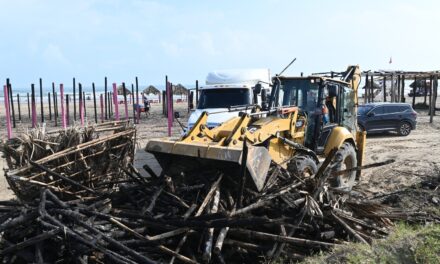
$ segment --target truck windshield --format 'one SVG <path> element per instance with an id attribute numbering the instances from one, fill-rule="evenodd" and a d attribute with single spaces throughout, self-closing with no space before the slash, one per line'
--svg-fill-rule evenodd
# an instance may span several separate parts
<path id="1" fill-rule="evenodd" d="M 198 104 L 197 109 L 218 108 L 227 108 L 231 106 L 242 105 L 247 105 L 251 103 L 249 89 L 245 89 L 237 88 L 229 89 L 222 88 L 218 89 L 209 89 L 201 90 L 201 92 Z"/>

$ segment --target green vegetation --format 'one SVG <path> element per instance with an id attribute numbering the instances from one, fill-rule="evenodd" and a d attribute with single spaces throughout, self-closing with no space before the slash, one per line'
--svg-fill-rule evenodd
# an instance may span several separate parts
<path id="1" fill-rule="evenodd" d="M 352 243 L 340 246 L 330 252 L 311 257 L 305 259 L 302 263 L 312 264 L 321 263 L 440 263 L 440 224 L 425 226 L 414 226 L 402 223 L 397 225 L 391 235 L 386 239 L 374 241 L 371 247 L 360 243 Z"/>

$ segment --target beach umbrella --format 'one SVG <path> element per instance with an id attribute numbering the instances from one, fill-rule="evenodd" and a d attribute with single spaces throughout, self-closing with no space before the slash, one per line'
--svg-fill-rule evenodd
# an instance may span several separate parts
<path id="1" fill-rule="evenodd" d="M 117 91 L 118 95 L 122 95 L 124 94 L 123 90 L 123 86 L 121 85 L 119 85 Z M 131 93 L 131 92 L 126 86 L 125 90 L 127 95 L 130 95 Z"/>
<path id="2" fill-rule="evenodd" d="M 160 94 L 160 92 L 155 86 L 151 85 L 150 85 L 142 91 L 144 92 L 142 93 L 147 94 L 152 94 L 156 95 Z"/>
<path id="3" fill-rule="evenodd" d="M 180 84 L 174 85 L 173 86 L 173 94 L 178 95 L 187 95 L 188 93 L 188 89 L 186 89 L 183 85 L 179 83 Z"/>

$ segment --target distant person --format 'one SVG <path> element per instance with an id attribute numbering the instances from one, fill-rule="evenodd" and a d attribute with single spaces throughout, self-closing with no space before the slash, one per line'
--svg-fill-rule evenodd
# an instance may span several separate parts
<path id="1" fill-rule="evenodd" d="M 328 109 L 329 122 L 332 123 L 334 123 L 336 118 L 336 110 L 334 106 L 334 101 L 333 97 L 331 97 L 327 96 L 325 100 L 325 104 L 327 109 Z"/>
<path id="2" fill-rule="evenodd" d="M 150 108 L 150 103 L 148 99 L 144 94 L 143 96 L 144 110 L 147 117 L 151 114 L 149 112 Z"/>
<path id="3" fill-rule="evenodd" d="M 323 124 L 325 125 L 330 122 L 329 115 L 329 111 L 325 103 L 325 99 L 324 102 L 322 106 Z"/>

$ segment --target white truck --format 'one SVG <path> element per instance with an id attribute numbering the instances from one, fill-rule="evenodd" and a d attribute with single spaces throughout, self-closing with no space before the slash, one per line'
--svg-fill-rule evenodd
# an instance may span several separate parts
<path id="1" fill-rule="evenodd" d="M 188 124 L 188 129 L 191 129 L 194 124 L 203 112 L 209 112 L 207 124 L 209 128 L 215 127 L 232 118 L 237 116 L 239 112 L 250 112 L 253 106 L 257 105 L 261 105 L 261 94 L 265 93 L 270 94 L 270 82 L 271 78 L 269 69 L 247 69 L 245 70 L 221 70 L 208 73 L 206 80 L 206 85 L 199 88 L 199 99 L 196 108 L 189 117 Z"/>

